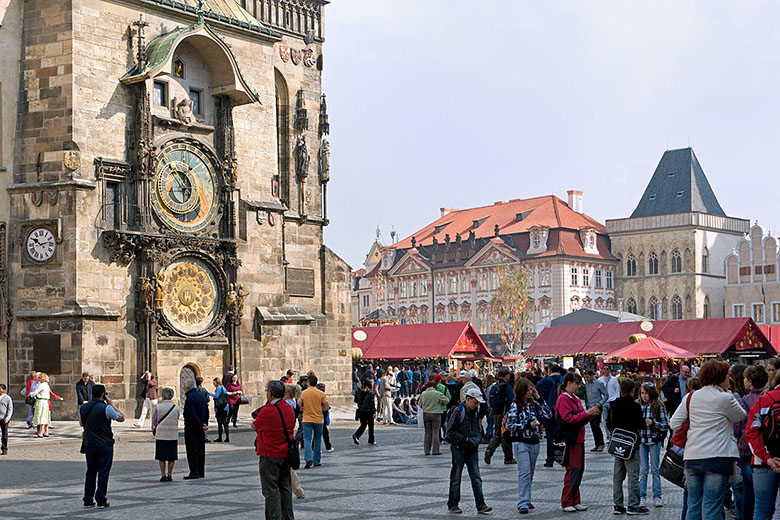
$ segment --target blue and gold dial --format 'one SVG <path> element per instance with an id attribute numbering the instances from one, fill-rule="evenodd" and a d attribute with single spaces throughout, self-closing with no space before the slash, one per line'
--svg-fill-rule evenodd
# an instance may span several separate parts
<path id="1" fill-rule="evenodd" d="M 167 225 L 177 231 L 188 233 L 200 231 L 212 221 L 217 212 L 218 183 L 214 166 L 210 158 L 198 147 L 186 142 L 172 142 L 165 145 L 159 152 L 152 198 L 152 204 L 159 218 Z"/>

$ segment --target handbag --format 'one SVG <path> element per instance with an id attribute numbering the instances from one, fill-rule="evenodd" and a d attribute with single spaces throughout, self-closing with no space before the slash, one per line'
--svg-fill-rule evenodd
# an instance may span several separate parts
<path id="1" fill-rule="evenodd" d="M 249 403 L 249 398 L 246 396 L 242 395 L 237 402 L 237 404 L 244 405 L 248 405 Z"/>
<path id="2" fill-rule="evenodd" d="M 157 426 L 159 426 L 168 416 L 173 410 L 174 409 L 176 405 L 172 403 L 172 405 L 169 409 L 157 423 L 157 425 L 153 426 L 152 429 L 152 435 L 156 437 L 156 432 Z"/>
<path id="3" fill-rule="evenodd" d="M 567 445 L 565 441 L 553 441 L 553 457 L 554 461 L 561 465 L 565 465 L 566 458 L 567 452 Z"/>
<path id="4" fill-rule="evenodd" d="M 28 405 L 35 405 L 36 401 L 36 397 L 32 396 L 27 396 L 25 399 L 25 403 Z"/>
<path id="5" fill-rule="evenodd" d="M 634 455 L 638 438 L 636 433 L 623 429 L 617 428 L 612 431 L 607 451 L 610 455 L 623 460 L 630 460 Z"/>
<path id="6" fill-rule="evenodd" d="M 275 403 L 273 406 L 276 408 L 279 414 L 287 441 L 288 445 L 288 452 L 287 461 L 292 470 L 298 470 L 300 467 L 300 454 L 298 449 L 292 438 L 290 437 L 283 414 L 279 406 Z"/>
<path id="7" fill-rule="evenodd" d="M 686 487 L 686 481 L 684 471 L 684 465 L 683 456 L 675 451 L 671 445 L 667 449 L 660 466 L 660 475 L 665 479 L 679 487 L 684 488 Z"/>
<path id="8" fill-rule="evenodd" d="M 690 404 L 691 398 L 694 392 L 690 392 L 686 398 L 686 418 L 679 428 L 672 436 L 669 443 L 679 448 L 684 449 L 687 441 L 687 435 L 690 425 Z"/>

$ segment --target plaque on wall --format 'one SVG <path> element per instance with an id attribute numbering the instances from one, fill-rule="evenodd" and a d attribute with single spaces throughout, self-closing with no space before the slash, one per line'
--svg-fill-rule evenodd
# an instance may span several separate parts
<path id="1" fill-rule="evenodd" d="M 307 297 L 311 298 L 315 296 L 315 277 L 313 269 L 287 268 L 286 289 L 290 296 L 294 296 Z"/>

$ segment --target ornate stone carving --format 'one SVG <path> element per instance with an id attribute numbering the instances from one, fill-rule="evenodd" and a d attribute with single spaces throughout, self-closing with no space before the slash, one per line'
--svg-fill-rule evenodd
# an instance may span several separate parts
<path id="1" fill-rule="evenodd" d="M 193 123 L 195 119 L 193 112 L 193 101 L 189 98 L 179 99 L 175 97 L 171 103 L 171 116 L 186 126 Z"/>
<path id="2" fill-rule="evenodd" d="M 330 145 L 328 140 L 323 140 L 322 143 L 319 155 L 319 172 L 320 182 L 323 184 L 327 184 L 330 179 Z"/>
<path id="3" fill-rule="evenodd" d="M 303 89 L 299 89 L 297 96 L 294 128 L 298 133 L 308 130 L 308 114 L 305 105 L 304 93 Z"/>
<path id="4" fill-rule="evenodd" d="M 330 128 L 328 115 L 327 110 L 326 95 L 322 93 L 320 104 L 319 123 L 318 128 L 319 138 L 321 139 L 330 133 Z"/>
<path id="5" fill-rule="evenodd" d="M 117 263 L 121 265 L 128 265 L 135 259 L 137 243 L 136 243 L 138 236 L 134 235 L 127 236 L 124 234 L 114 231 L 105 231 L 102 235 L 103 245 L 110 251 L 110 263 Z"/>
<path id="6" fill-rule="evenodd" d="M 299 180 L 304 180 L 307 178 L 310 161 L 307 144 L 306 143 L 305 136 L 301 135 L 298 139 L 294 151 L 296 174 Z"/>

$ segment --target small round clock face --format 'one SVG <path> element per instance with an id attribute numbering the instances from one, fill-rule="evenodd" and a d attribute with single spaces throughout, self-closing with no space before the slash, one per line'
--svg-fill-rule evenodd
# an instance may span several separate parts
<path id="1" fill-rule="evenodd" d="M 45 262 L 51 259 L 55 253 L 56 241 L 54 235 L 49 229 L 43 228 L 36 228 L 27 236 L 26 243 L 26 250 L 28 255 L 33 261 L 40 262 Z"/>
<path id="2" fill-rule="evenodd" d="M 202 230 L 212 221 L 217 212 L 218 184 L 214 165 L 207 155 L 198 147 L 186 142 L 174 142 L 166 144 L 161 150 L 156 168 L 154 189 L 152 195 L 152 204 L 158 216 L 166 225 L 179 232 L 192 233 Z"/>

